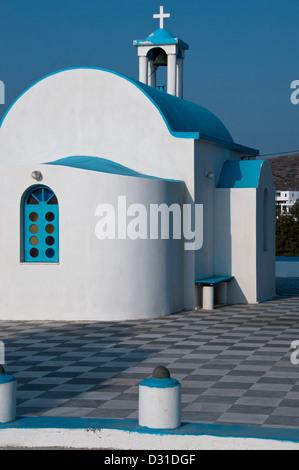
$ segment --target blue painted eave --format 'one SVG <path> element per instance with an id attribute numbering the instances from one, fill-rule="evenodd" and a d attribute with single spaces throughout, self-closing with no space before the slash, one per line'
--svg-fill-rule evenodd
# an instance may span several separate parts
<path id="1" fill-rule="evenodd" d="M 241 161 L 227 160 L 223 165 L 219 178 L 217 185 L 217 188 L 256 188 L 258 187 L 261 169 L 264 162 L 263 160 L 249 160 Z"/>
<path id="2" fill-rule="evenodd" d="M 133 177 L 151 179 L 167 181 L 174 182 L 182 182 L 177 180 L 166 179 L 160 178 L 153 176 L 142 174 L 129 168 L 117 163 L 110 160 L 98 157 L 88 156 L 71 156 L 63 158 L 53 161 L 44 163 L 44 164 L 51 165 L 62 166 L 92 171 L 117 175 Z"/>
<path id="3" fill-rule="evenodd" d="M 63 166 L 106 173 L 113 174 L 128 176 L 143 177 L 148 177 L 129 168 L 107 159 L 97 157 L 87 156 L 70 156 L 68 157 L 62 158 L 55 161 L 45 163 L 45 164 Z"/>

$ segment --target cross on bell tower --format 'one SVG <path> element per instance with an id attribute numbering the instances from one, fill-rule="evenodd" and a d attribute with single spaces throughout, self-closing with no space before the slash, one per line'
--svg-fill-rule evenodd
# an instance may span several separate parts
<path id="1" fill-rule="evenodd" d="M 164 20 L 165 18 L 169 18 L 172 16 L 168 13 L 164 13 L 164 6 L 160 6 L 160 12 L 159 14 L 155 14 L 154 13 L 153 18 L 158 18 L 160 21 L 160 29 L 164 29 Z"/>
<path id="2" fill-rule="evenodd" d="M 164 19 L 172 17 L 169 13 L 164 13 L 164 7 L 160 5 L 160 14 L 153 14 L 153 18 L 160 20 L 160 28 L 150 35 L 144 40 L 136 40 L 132 43 L 137 47 L 139 59 L 139 80 L 143 83 L 156 87 L 156 73 L 159 66 L 167 66 L 167 93 L 183 98 L 183 62 L 185 55 L 185 50 L 189 50 L 189 46 L 164 28 Z"/>

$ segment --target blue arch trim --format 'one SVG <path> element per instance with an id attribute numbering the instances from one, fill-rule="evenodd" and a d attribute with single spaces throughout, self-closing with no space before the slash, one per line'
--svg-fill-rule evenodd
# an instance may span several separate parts
<path id="1" fill-rule="evenodd" d="M 236 144 L 228 131 L 221 121 L 211 112 L 200 105 L 171 95 L 144 84 L 139 81 L 113 71 L 96 67 L 73 67 L 60 70 L 52 73 L 36 81 L 21 94 L 12 104 L 5 113 L 0 122 L 0 128 L 9 112 L 19 99 L 29 90 L 37 84 L 53 75 L 72 70 L 97 70 L 102 71 L 116 75 L 128 81 L 133 84 L 143 92 L 159 111 L 170 133 L 175 137 L 182 138 L 199 139 L 214 143 L 233 150 L 255 155 L 259 154 L 258 150 Z"/>
<path id="2" fill-rule="evenodd" d="M 256 160 L 234 161 L 229 160 L 224 163 L 221 171 L 217 185 L 217 188 L 256 188 L 258 187 L 261 169 L 264 162 L 263 160 Z"/>

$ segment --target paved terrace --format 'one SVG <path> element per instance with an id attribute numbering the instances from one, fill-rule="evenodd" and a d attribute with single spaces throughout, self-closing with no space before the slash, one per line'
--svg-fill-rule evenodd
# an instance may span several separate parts
<path id="1" fill-rule="evenodd" d="M 6 371 L 18 379 L 17 416 L 69 417 L 138 419 L 138 385 L 142 379 L 150 376 L 154 367 L 159 364 L 165 365 L 182 384 L 182 421 L 189 422 L 291 428 L 299 428 L 299 365 L 292 365 L 290 360 L 292 341 L 299 339 L 299 278 L 289 279 L 277 279 L 277 298 L 258 305 L 229 306 L 211 311 L 191 311 L 150 320 L 130 321 L 120 323 L 68 322 L 20 322 L 0 321 L 0 339 L 4 341 L 6 348 Z"/>

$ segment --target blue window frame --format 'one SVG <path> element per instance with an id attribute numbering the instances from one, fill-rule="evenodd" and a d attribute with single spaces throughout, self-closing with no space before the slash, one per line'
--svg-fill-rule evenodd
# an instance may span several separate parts
<path id="1" fill-rule="evenodd" d="M 59 262 L 59 211 L 57 198 L 53 191 L 49 188 L 44 186 L 35 186 L 29 190 L 25 197 L 24 204 L 24 262 Z"/>

